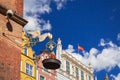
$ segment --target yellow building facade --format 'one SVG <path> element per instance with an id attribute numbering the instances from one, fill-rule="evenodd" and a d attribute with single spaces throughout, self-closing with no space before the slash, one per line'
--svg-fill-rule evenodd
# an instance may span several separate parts
<path id="1" fill-rule="evenodd" d="M 20 76 L 21 74 L 21 80 L 36 80 L 36 67 L 35 63 L 33 59 L 33 56 L 34 52 L 31 47 L 26 45 L 27 44 L 29 44 L 29 41 L 27 37 L 26 37 L 24 32 L 22 32 L 22 38 L 23 42 L 22 45 L 21 58 L 21 71 Z"/>

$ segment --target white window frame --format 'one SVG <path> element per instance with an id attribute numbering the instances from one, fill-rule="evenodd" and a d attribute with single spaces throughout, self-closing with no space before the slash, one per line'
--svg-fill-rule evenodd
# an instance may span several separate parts
<path id="1" fill-rule="evenodd" d="M 22 59 L 21 61 L 21 72 L 22 70 Z"/>
<path id="2" fill-rule="evenodd" d="M 34 67 L 30 64 L 27 63 L 26 62 L 25 69 L 26 72 L 25 73 L 31 76 L 33 76 L 34 70 L 33 72 Z M 27 65 L 28 64 L 29 66 L 28 71 L 30 72 L 27 73 L 26 69 L 27 70 L 26 64 Z M 32 70 L 30 70 L 30 66 L 32 66 Z M 32 72 L 32 74 L 29 73 Z"/>

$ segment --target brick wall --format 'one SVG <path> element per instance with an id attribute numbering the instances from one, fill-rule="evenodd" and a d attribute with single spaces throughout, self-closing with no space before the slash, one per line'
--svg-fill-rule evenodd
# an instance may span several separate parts
<path id="1" fill-rule="evenodd" d="M 20 59 L 21 48 L 20 46 L 22 41 L 21 37 L 23 36 L 21 36 L 22 32 L 22 26 L 18 24 L 11 20 L 8 21 L 5 16 L 4 17 L 1 13 L 0 15 L 0 80 L 20 80 L 20 61 L 21 57 Z M 4 36 L 3 34 L 4 32 Z"/>
<path id="2" fill-rule="evenodd" d="M 28 22 L 20 17 L 18 16 L 22 15 L 23 12 L 22 11 L 23 7 L 22 9 L 22 0 L 0 0 L 0 80 L 20 80 L 20 63 L 21 59 L 20 54 L 21 56 L 21 50 L 22 36 L 22 32 L 23 26 Z M 11 9 L 17 12 L 15 14 L 11 19 L 8 20 L 5 15 L 6 15 L 6 12 L 4 12 L 8 9 Z"/>
<path id="3" fill-rule="evenodd" d="M 1 39 L 0 42 L 0 78 L 4 78 L 2 79 L 0 79 L 1 80 L 20 80 L 20 54 L 21 50 L 16 47 L 11 45 L 10 43 L 9 45 L 9 40 L 7 43 L 6 41 L 8 40 L 4 39 L 5 40 Z"/>
<path id="4" fill-rule="evenodd" d="M 22 16 L 23 16 L 23 0 L 0 0 L 0 5 L 7 9 L 10 9 L 16 12 L 17 15 Z"/>
<path id="5" fill-rule="evenodd" d="M 9 39 L 10 40 L 17 45 L 20 46 L 22 42 L 22 29 L 23 27 L 15 22 L 11 20 L 6 19 L 6 17 L 1 14 L 0 15 L 0 37 Z M 4 37 L 3 35 L 4 32 Z"/>

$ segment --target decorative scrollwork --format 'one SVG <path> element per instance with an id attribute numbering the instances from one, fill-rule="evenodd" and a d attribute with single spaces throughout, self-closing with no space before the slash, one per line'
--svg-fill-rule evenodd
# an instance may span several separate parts
<path id="1" fill-rule="evenodd" d="M 52 34 L 48 33 L 40 34 L 40 32 L 38 31 L 30 32 L 32 31 L 27 31 L 23 33 L 23 42 L 22 46 L 32 47 L 33 46 L 40 42 L 44 41 L 47 37 L 50 39 L 52 39 Z"/>

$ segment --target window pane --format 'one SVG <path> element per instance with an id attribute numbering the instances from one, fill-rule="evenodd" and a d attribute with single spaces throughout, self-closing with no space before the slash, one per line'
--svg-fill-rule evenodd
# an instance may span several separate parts
<path id="1" fill-rule="evenodd" d="M 84 80 L 84 73 L 85 72 L 81 71 L 81 80 Z"/>
<path id="2" fill-rule="evenodd" d="M 73 67 L 72 65 L 72 70 L 73 72 L 72 72 L 74 76 L 74 65 Z"/>
<path id="3" fill-rule="evenodd" d="M 27 55 L 27 48 L 25 46 L 24 50 L 24 54 Z"/>
<path id="4" fill-rule="evenodd" d="M 48 71 L 48 69 L 46 68 L 44 68 L 44 71 Z"/>
<path id="5" fill-rule="evenodd" d="M 26 69 L 26 73 L 29 74 L 29 70 Z"/>
<path id="6" fill-rule="evenodd" d="M 29 74 L 32 75 L 32 71 L 31 70 Z"/>
<path id="7" fill-rule="evenodd" d="M 26 64 L 26 74 L 31 75 L 32 76 L 33 72 L 32 74 L 33 70 L 32 72 L 33 66 L 27 63 Z"/>
<path id="8" fill-rule="evenodd" d="M 29 64 L 26 63 L 26 68 L 28 69 L 29 68 Z"/>
<path id="9" fill-rule="evenodd" d="M 30 64 L 30 70 L 32 70 L 32 66 Z"/>
<path id="10" fill-rule="evenodd" d="M 78 69 L 76 66 L 76 79 L 79 80 L 79 76 Z"/>
<path id="11" fill-rule="evenodd" d="M 89 80 L 91 80 L 91 77 L 89 75 Z"/>
<path id="12" fill-rule="evenodd" d="M 44 77 L 42 76 L 40 76 L 40 80 L 44 80 Z"/>
<path id="13" fill-rule="evenodd" d="M 66 62 L 66 71 L 69 75 L 70 73 L 70 64 L 67 60 Z"/>

